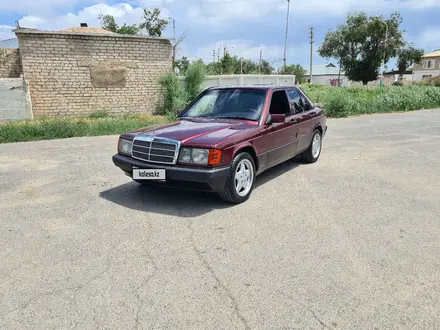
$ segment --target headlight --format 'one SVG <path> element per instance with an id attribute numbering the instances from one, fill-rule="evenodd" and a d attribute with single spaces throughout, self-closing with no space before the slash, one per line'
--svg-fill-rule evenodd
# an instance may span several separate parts
<path id="1" fill-rule="evenodd" d="M 178 162 L 190 164 L 207 165 L 208 163 L 208 159 L 209 151 L 208 149 L 190 148 L 181 148 L 180 150 Z"/>
<path id="2" fill-rule="evenodd" d="M 119 145 L 118 152 L 122 154 L 125 154 L 130 156 L 132 155 L 132 151 L 133 141 L 128 140 L 124 139 L 120 138 L 122 139 L 119 139 Z"/>
<path id="3" fill-rule="evenodd" d="M 192 159 L 194 163 L 203 165 L 207 165 L 208 163 L 208 158 L 209 150 L 205 149 L 193 149 L 192 152 Z"/>

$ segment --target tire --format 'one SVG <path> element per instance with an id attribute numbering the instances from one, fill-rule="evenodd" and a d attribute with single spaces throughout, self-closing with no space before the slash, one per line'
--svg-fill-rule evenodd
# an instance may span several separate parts
<path id="1" fill-rule="evenodd" d="M 224 189 L 218 195 L 226 202 L 234 204 L 239 204 L 248 200 L 255 186 L 256 170 L 255 162 L 251 155 L 246 152 L 242 152 L 234 158 Z M 247 175 L 245 171 L 250 171 Z M 243 182 L 237 182 L 241 180 Z"/>
<path id="2" fill-rule="evenodd" d="M 308 148 L 302 155 L 302 157 L 306 162 L 311 163 L 315 163 L 319 158 L 321 153 L 322 145 L 322 135 L 321 133 L 318 129 L 313 132 L 313 136 L 310 144 Z M 318 142 L 319 144 L 319 148 L 320 149 L 316 150 L 316 144 L 314 150 L 314 143 Z"/>

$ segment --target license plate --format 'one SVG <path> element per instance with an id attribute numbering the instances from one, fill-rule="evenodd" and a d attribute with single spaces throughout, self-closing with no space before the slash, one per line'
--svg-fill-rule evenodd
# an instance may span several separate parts
<path id="1" fill-rule="evenodd" d="M 138 180 L 165 180 L 166 178 L 166 170 L 164 169 L 133 169 L 133 179 Z"/>

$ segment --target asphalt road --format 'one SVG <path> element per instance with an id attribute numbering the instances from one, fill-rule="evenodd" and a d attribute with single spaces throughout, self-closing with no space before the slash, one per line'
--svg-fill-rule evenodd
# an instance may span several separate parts
<path id="1" fill-rule="evenodd" d="M 440 109 L 407 113 L 366 116 L 330 121 L 320 161 L 312 166 L 292 160 L 267 172 L 257 179 L 259 184 L 248 202 L 232 207 L 213 196 L 200 193 L 156 190 L 133 183 L 110 161 L 118 143 L 115 136 L 71 139 L 0 145 L 0 329 L 126 329 L 130 328 L 165 329 L 440 329 Z"/>

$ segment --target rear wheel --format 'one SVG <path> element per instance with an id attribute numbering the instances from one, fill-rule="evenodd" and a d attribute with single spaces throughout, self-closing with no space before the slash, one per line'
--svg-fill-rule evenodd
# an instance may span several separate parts
<path id="1" fill-rule="evenodd" d="M 312 140 L 307 150 L 302 154 L 302 158 L 306 161 L 310 163 L 314 163 L 318 160 L 321 153 L 322 141 L 322 136 L 320 131 L 319 130 L 315 130 L 313 134 Z"/>
<path id="2" fill-rule="evenodd" d="M 248 200 L 254 188 L 255 180 L 255 163 L 251 155 L 245 152 L 239 154 L 234 158 L 229 175 L 226 182 L 225 188 L 218 194 L 222 199 L 230 203 L 238 204 Z"/>

